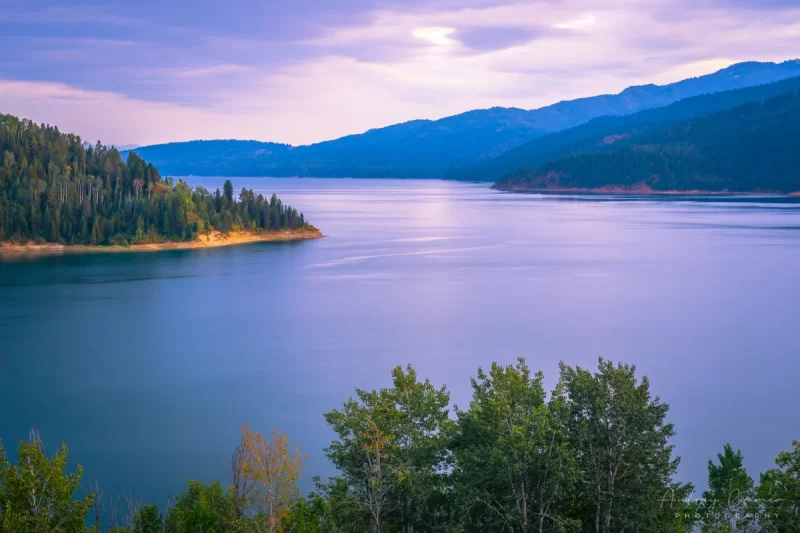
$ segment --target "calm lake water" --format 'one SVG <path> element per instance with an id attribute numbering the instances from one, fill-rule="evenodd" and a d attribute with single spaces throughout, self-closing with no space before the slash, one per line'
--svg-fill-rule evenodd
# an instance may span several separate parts
<path id="1" fill-rule="evenodd" d="M 554 385 L 559 360 L 594 368 L 598 356 L 633 363 L 651 379 L 652 389 L 671 405 L 670 420 L 676 424 L 681 477 L 705 485 L 706 463 L 728 440 L 742 449 L 752 475 L 771 466 L 775 455 L 800 437 L 798 379 L 800 368 L 800 204 L 757 199 L 647 201 L 604 197 L 578 198 L 504 194 L 489 190 L 488 185 L 406 180 L 233 179 L 235 190 L 244 186 L 266 194 L 274 192 L 299 209 L 329 237 L 313 242 L 260 244 L 211 250 L 51 257 L 33 262 L 0 263 L 0 436 L 9 448 L 35 426 L 52 451 L 60 440 L 68 442 L 72 462 L 84 464 L 87 481 L 97 477 L 108 493 L 130 491 L 148 501 L 163 503 L 169 487 L 179 491 L 189 478 L 228 480 L 229 457 L 243 421 L 265 434 L 278 427 L 310 453 L 303 488 L 309 488 L 311 475 L 332 473 L 321 451 L 332 438 L 321 413 L 340 406 L 354 389 L 388 386 L 391 367 L 412 362 L 420 375 L 449 386 L 454 403 L 466 406 L 477 367 L 524 357 Z M 190 184 L 221 188 L 223 179 L 190 178 Z"/>

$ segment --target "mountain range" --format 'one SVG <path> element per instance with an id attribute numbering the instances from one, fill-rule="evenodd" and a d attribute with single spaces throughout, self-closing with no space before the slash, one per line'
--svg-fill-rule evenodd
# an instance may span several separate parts
<path id="1" fill-rule="evenodd" d="M 528 142 L 484 163 L 458 169 L 449 173 L 447 178 L 467 180 L 496 180 L 506 173 L 521 168 L 535 168 L 548 162 L 579 153 L 608 149 L 622 140 L 647 130 L 703 115 L 728 109 L 750 102 L 762 102 L 771 98 L 800 88 L 800 76 L 772 83 L 740 89 L 707 94 L 684 99 L 664 107 L 645 110 L 629 115 L 599 117 L 576 127 L 549 134 Z"/>
<path id="2" fill-rule="evenodd" d="M 798 147 L 798 132 L 800 128 L 800 87 L 788 92 L 763 101 L 756 101 L 663 126 L 618 136 L 611 142 L 595 146 L 593 150 L 573 154 L 547 162 L 536 168 L 515 170 L 503 176 L 495 185 L 497 189 L 514 191 L 581 190 L 608 192 L 677 192 L 694 191 L 791 193 L 800 191 L 800 151 Z"/>
<path id="3" fill-rule="evenodd" d="M 663 107 L 691 97 L 766 84 L 800 75 L 800 59 L 778 63 L 745 62 L 736 64 L 714 73 L 661 86 L 651 85 L 634 86 L 614 95 L 603 95 L 562 102 L 534 110 L 498 107 L 471 111 L 438 120 L 415 120 L 315 144 L 295 147 L 283 144 L 254 141 L 224 140 L 171 143 L 136 148 L 136 153 L 168 174 L 177 175 L 364 177 L 492 179 L 510 169 L 507 163 L 520 155 L 510 156 L 515 148 L 526 146 L 524 153 L 540 139 L 554 140 L 550 134 L 579 126 L 599 117 L 622 117 L 646 110 Z M 689 108 L 676 108 L 679 114 Z M 670 120 L 668 111 L 663 120 Z M 655 115 L 648 120 L 660 120 Z"/>

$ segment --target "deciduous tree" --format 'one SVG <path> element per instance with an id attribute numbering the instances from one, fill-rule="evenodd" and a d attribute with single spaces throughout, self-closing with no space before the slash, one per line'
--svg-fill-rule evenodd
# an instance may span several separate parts
<path id="1" fill-rule="evenodd" d="M 757 500 L 761 506 L 760 510 L 762 514 L 761 525 L 764 531 L 772 533 L 800 533 L 800 441 L 793 441 L 791 450 L 782 452 L 778 456 L 775 461 L 777 467 L 761 474 L 759 486 L 756 490 Z"/>
<path id="2" fill-rule="evenodd" d="M 298 447 L 292 449 L 287 436 L 275 430 L 269 439 L 250 429 L 245 423 L 242 428 L 242 455 L 237 464 L 242 478 L 253 485 L 248 496 L 251 504 L 267 518 L 267 532 L 272 533 L 280 532 L 287 517 L 291 506 L 298 495 L 297 482 L 307 455 L 302 453 Z"/>
<path id="3" fill-rule="evenodd" d="M 404 370 L 399 366 L 392 371 L 393 387 L 369 392 L 360 389 L 356 391 L 357 399 L 350 398 L 342 409 L 329 412 L 324 416 L 339 437 L 325 450 L 329 458 L 339 469 L 350 494 L 368 516 L 371 530 L 377 533 L 389 527 L 409 533 L 429 527 L 438 514 L 436 507 L 445 490 L 446 437 L 452 424 L 448 416 L 449 395 L 444 387 L 436 389 L 429 381 L 420 382 L 413 368 L 409 366 Z"/>
<path id="4" fill-rule="evenodd" d="M 5 459 L 4 451 L 0 445 L 0 530 L 4 533 L 56 532 L 73 533 L 85 533 L 85 518 L 92 503 L 92 493 L 80 499 L 76 494 L 81 487 L 82 466 L 78 465 L 74 472 L 68 472 L 67 447 L 63 443 L 55 453 L 49 456 L 45 452 L 44 444 L 36 432 L 32 431 L 29 440 L 19 442 L 18 461 L 15 466 Z"/>
<path id="5" fill-rule="evenodd" d="M 516 365 L 503 367 L 494 362 L 488 374 L 479 368 L 477 378 L 472 380 L 473 397 L 468 410 L 458 412 L 458 429 L 453 445 L 456 465 L 454 475 L 456 492 L 464 509 L 464 528 L 468 531 L 538 532 L 571 530 L 579 524 L 565 515 L 578 477 L 577 453 L 569 447 L 565 411 L 562 399 L 547 403 L 542 373 L 532 374 L 522 358 Z"/>
<path id="6" fill-rule="evenodd" d="M 692 487 L 672 482 L 680 459 L 673 457 L 673 447 L 669 442 L 675 433 L 672 424 L 665 422 L 669 406 L 651 396 L 648 378 L 637 379 L 634 366 L 613 364 L 600 358 L 596 373 L 578 367 L 572 368 L 562 363 L 560 381 L 554 394 L 562 400 L 568 412 L 568 431 L 573 448 L 577 451 L 581 474 L 578 498 L 578 517 L 596 533 L 614 533 L 624 530 L 672 531 L 680 511 L 679 507 Z M 663 505 L 668 496 L 671 506 Z"/>

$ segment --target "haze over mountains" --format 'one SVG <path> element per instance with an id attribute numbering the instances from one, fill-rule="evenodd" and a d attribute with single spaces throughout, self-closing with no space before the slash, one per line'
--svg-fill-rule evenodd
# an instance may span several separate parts
<path id="1" fill-rule="evenodd" d="M 779 63 L 740 63 L 711 74 L 663 86 L 649 85 L 631 87 L 615 95 L 603 95 L 562 102 L 535 110 L 496 107 L 484 110 L 475 110 L 439 120 L 416 120 L 312 145 L 296 147 L 276 143 L 230 140 L 181 142 L 136 148 L 137 154 L 158 167 L 166 174 L 181 175 L 443 178 L 496 179 L 498 171 L 508 170 L 501 157 L 499 166 L 476 167 L 527 143 L 535 144 L 537 139 L 547 139 L 548 134 L 572 128 L 598 117 L 631 115 L 640 111 L 665 106 L 690 97 L 766 84 L 800 75 L 800 59 Z M 726 97 L 716 102 L 696 102 L 644 118 L 642 123 L 672 120 L 671 113 L 678 119 L 770 96 L 757 92 Z"/>

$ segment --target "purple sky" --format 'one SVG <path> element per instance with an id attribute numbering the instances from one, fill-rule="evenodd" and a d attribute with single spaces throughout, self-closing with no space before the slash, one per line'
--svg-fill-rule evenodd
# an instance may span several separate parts
<path id="1" fill-rule="evenodd" d="M 247 0 L 106 0 L 94 4 L 60 0 L 9 1 L 0 14 L 0 111 L 54 124 L 92 140 L 121 144 L 147 144 L 187 139 L 244 138 L 304 144 L 416 118 L 436 118 L 495 105 L 534 108 L 565 99 L 617 91 L 635 83 L 663 83 L 710 72 L 743 60 L 779 61 L 800 56 L 800 4 L 795 0 L 575 0 L 532 2 L 505 0 L 297 0 L 278 2 Z"/>

